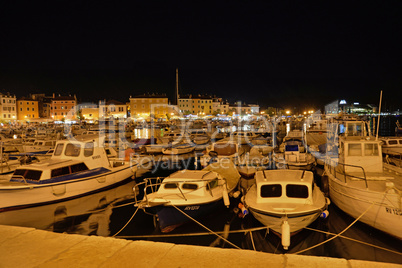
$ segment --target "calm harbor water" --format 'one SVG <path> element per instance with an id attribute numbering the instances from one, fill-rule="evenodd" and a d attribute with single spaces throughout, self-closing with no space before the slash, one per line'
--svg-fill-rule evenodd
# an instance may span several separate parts
<path id="1" fill-rule="evenodd" d="M 171 243 L 231 248 L 233 246 L 194 222 L 187 223 L 166 234 L 161 232 L 156 226 L 154 217 L 139 210 L 133 205 L 136 193 L 132 190 L 136 182 L 130 181 L 112 189 L 81 198 L 55 204 L 26 209 L 0 213 L 0 224 L 31 227 L 55 232 L 76 234 L 106 236 L 114 236 L 125 239 L 158 241 Z M 224 237 L 239 248 L 280 254 L 285 253 L 297 253 L 305 255 L 321 256 L 395 263 L 402 264 L 402 241 L 359 222 L 353 225 L 339 237 L 324 243 L 328 240 L 348 227 L 354 220 L 331 203 L 329 208 L 330 216 L 326 219 L 319 219 L 308 229 L 302 231 L 291 238 L 291 245 L 288 251 L 283 250 L 279 237 L 272 233 L 267 233 L 261 224 L 250 215 L 243 218 L 239 217 L 237 208 L 238 200 L 233 199 L 229 208 L 223 207 L 199 221 L 203 225 Z M 148 177 L 166 176 L 183 168 L 194 169 L 194 154 L 188 154 L 161 164 L 156 168 L 136 178 L 137 183 Z M 392 133 L 397 118 L 388 118 L 381 123 L 384 128 L 379 135 L 388 136 L 381 133 Z M 144 129 L 138 132 L 138 136 L 150 134 Z"/>

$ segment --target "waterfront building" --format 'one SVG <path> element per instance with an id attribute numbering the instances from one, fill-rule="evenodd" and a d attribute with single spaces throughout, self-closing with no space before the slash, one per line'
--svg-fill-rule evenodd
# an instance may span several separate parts
<path id="1" fill-rule="evenodd" d="M 81 108 L 79 113 L 81 118 L 81 120 L 90 121 L 94 121 L 99 120 L 99 108 L 95 107 L 97 108 Z"/>
<path id="2" fill-rule="evenodd" d="M 79 119 L 82 120 L 92 123 L 99 119 L 99 109 L 97 104 L 93 103 L 81 103 L 77 105 L 78 115 Z"/>
<path id="3" fill-rule="evenodd" d="M 53 96 L 46 96 L 46 95 L 42 93 L 40 94 L 30 94 L 30 98 L 38 101 L 38 109 L 39 117 L 42 118 L 46 118 L 50 119 L 51 117 L 50 111 L 51 109 L 51 101 L 54 97 L 54 93 Z"/>
<path id="4" fill-rule="evenodd" d="M 244 115 L 251 114 L 251 108 L 250 106 L 246 104 L 241 102 L 242 101 L 238 101 L 231 105 L 229 107 L 229 113 L 234 113 L 238 115 Z"/>
<path id="5" fill-rule="evenodd" d="M 169 111 L 169 105 L 167 96 L 164 94 L 142 94 L 144 95 L 139 95 L 132 97 L 130 95 L 130 116 L 134 119 L 143 118 L 145 119 L 150 117 L 161 118 L 166 118 L 166 116 Z"/>
<path id="6" fill-rule="evenodd" d="M 2 93 L 0 93 L 0 120 L 8 122 L 13 121 L 17 119 L 17 117 L 16 96 L 11 94 L 7 92 L 6 94 Z"/>
<path id="7" fill-rule="evenodd" d="M 54 120 L 74 120 L 76 119 L 77 105 L 77 100 L 75 95 L 73 96 L 56 96 L 52 95 L 54 96 L 51 100 L 50 107 L 50 117 Z"/>
<path id="8" fill-rule="evenodd" d="M 251 114 L 259 114 L 260 112 L 260 106 L 256 104 L 249 104 L 248 107 L 249 105 Z"/>
<path id="9" fill-rule="evenodd" d="M 127 118 L 127 108 L 126 104 L 116 100 L 111 100 L 107 101 L 103 100 L 105 101 L 99 101 L 99 117 L 107 119 L 112 118 Z"/>
<path id="10" fill-rule="evenodd" d="M 222 98 L 213 98 L 212 103 L 212 113 L 215 114 L 228 114 L 229 112 L 229 104 L 227 101 L 223 101 Z"/>
<path id="11" fill-rule="evenodd" d="M 203 115 L 211 115 L 213 111 L 212 106 L 212 98 L 209 96 L 204 96 L 200 95 L 194 96 L 190 94 L 191 95 L 183 96 L 179 97 L 178 108 L 182 114 L 190 114 L 202 116 Z"/>
<path id="12" fill-rule="evenodd" d="M 40 101 L 29 98 L 22 97 L 17 100 L 17 106 L 16 104 L 17 112 L 17 120 L 24 121 L 30 121 L 34 119 L 35 120 L 39 118 L 39 102 Z"/>
<path id="13" fill-rule="evenodd" d="M 361 104 L 358 102 L 352 102 L 345 100 L 337 100 L 333 102 L 326 105 L 325 106 L 325 113 L 328 115 L 336 115 L 342 112 L 343 113 L 356 114 L 360 115 L 364 115 L 376 113 L 378 109 L 375 105 L 369 104 Z"/>

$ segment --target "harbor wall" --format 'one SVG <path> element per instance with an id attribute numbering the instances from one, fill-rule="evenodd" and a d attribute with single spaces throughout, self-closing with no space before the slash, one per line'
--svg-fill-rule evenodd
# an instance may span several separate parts
<path id="1" fill-rule="evenodd" d="M 55 233 L 31 228 L 0 225 L 0 267 L 87 267 L 204 267 L 292 267 L 305 268 L 322 267 L 358 268 L 363 267 L 402 267 L 402 265 L 395 264 L 335 258 L 287 254 L 273 254 L 253 251 L 249 250 L 227 249 L 156 242 L 144 241 L 135 241 L 105 237 Z"/>

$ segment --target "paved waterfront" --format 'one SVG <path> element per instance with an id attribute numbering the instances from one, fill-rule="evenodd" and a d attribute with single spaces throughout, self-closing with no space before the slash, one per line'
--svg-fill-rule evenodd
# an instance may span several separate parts
<path id="1" fill-rule="evenodd" d="M 288 254 L 281 255 L 258 252 L 247 250 L 228 249 L 183 245 L 178 245 L 166 243 L 143 241 L 134 241 L 94 236 L 88 236 L 56 233 L 30 228 L 6 226 L 0 225 L 0 267 L 76 267 L 199 267 L 296 267 L 300 268 L 327 267 L 340 267 L 344 268 L 359 267 L 402 267 L 402 265 L 374 262 Z"/>

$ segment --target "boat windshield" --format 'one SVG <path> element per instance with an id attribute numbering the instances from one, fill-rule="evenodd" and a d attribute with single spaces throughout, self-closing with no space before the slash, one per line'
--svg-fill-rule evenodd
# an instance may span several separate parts
<path id="1" fill-rule="evenodd" d="M 262 185 L 260 190 L 261 194 L 260 193 L 261 197 L 265 198 L 274 197 L 281 197 L 282 195 L 282 186 L 279 184 L 270 184 L 268 185 Z"/>
<path id="2" fill-rule="evenodd" d="M 305 185 L 290 184 L 286 185 L 286 193 L 287 197 L 294 198 L 308 198 L 309 194 L 308 193 L 308 187 Z"/>

